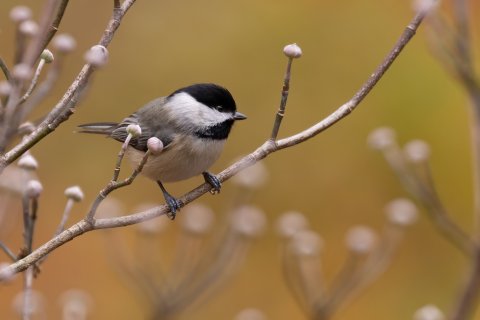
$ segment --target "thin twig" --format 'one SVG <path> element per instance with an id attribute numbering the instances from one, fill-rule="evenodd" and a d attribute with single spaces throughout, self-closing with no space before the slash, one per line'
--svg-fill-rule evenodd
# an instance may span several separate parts
<path id="1" fill-rule="evenodd" d="M 276 151 L 296 145 L 314 137 L 350 114 L 368 94 L 373 88 L 414 35 L 424 17 L 424 12 L 415 16 L 385 59 L 373 74 L 353 97 L 353 98 L 317 124 L 295 135 L 282 139 L 274 143 L 269 140 L 263 144 L 254 151 L 236 162 L 216 176 L 223 183 L 242 170 L 253 165 Z M 29 266 L 60 246 L 85 233 L 97 229 L 114 228 L 134 224 L 154 218 L 167 213 L 169 208 L 165 205 L 122 217 L 98 219 L 93 220 L 88 218 L 80 221 L 44 244 L 28 256 L 3 269 L 0 273 L 0 281 L 5 279 L 7 275 L 25 270 Z M 45 129 L 38 129 L 27 139 L 25 144 L 21 144 L 2 157 L 0 167 L 4 167 L 18 157 L 21 153 L 40 140 L 43 133 Z M 211 186 L 203 184 L 178 199 L 186 205 L 211 190 Z M 93 217 L 95 213 L 91 212 L 87 215 Z M 126 1 L 121 7 L 125 7 Z"/>
<path id="2" fill-rule="evenodd" d="M 12 78 L 9 70 L 4 60 L 0 56 L 0 68 L 5 76 L 6 80 L 10 82 Z"/>
<path id="3" fill-rule="evenodd" d="M 0 248 L 12 261 L 16 261 L 17 259 L 16 255 L 13 252 L 6 244 L 1 241 L 0 242 Z"/>
<path id="4" fill-rule="evenodd" d="M 128 133 L 127 137 L 123 143 L 120 151 L 118 155 L 112 179 L 112 181 L 116 182 L 118 179 L 118 178 L 120 171 L 122 161 L 124 157 L 126 151 L 132 138 L 132 134 Z"/>
<path id="5" fill-rule="evenodd" d="M 60 234 L 63 231 L 67 221 L 70 215 L 74 202 L 74 200 L 70 198 L 68 198 L 64 210 L 61 221 L 54 234 L 54 236 L 56 236 Z"/>
<path id="6" fill-rule="evenodd" d="M 279 108 L 276 115 L 271 135 L 270 139 L 274 142 L 277 138 L 281 123 L 284 117 L 289 91 L 289 85 L 291 74 L 291 67 L 293 60 L 292 56 L 288 58 L 287 66 L 284 78 L 284 81 L 282 89 L 281 100 Z"/>
<path id="7" fill-rule="evenodd" d="M 42 58 L 39 62 L 39 63 L 32 79 L 29 87 L 25 93 L 19 101 L 18 100 L 17 106 L 23 103 L 29 98 L 37 84 L 40 75 L 42 70 L 46 63 L 47 62 L 43 59 Z"/>

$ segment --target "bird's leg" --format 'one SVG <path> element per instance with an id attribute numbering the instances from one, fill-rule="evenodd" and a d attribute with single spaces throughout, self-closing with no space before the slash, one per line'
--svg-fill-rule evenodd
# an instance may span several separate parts
<path id="1" fill-rule="evenodd" d="M 221 183 L 219 179 L 214 175 L 206 171 L 202 173 L 204 178 L 205 182 L 209 184 L 212 188 L 210 192 L 213 194 L 218 193 L 220 193 L 221 185 Z"/>
<path id="2" fill-rule="evenodd" d="M 180 210 L 181 204 L 181 202 L 172 196 L 168 193 L 163 185 L 160 181 L 157 181 L 157 183 L 161 189 L 167 205 L 169 206 L 170 210 L 170 212 L 166 215 L 172 220 L 174 220 L 176 216 L 176 212 Z"/>

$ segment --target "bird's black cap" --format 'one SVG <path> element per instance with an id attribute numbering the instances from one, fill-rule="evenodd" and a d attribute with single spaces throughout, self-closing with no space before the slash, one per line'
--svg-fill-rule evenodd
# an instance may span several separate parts
<path id="1" fill-rule="evenodd" d="M 235 113 L 236 109 L 236 104 L 230 92 L 225 88 L 221 86 L 211 83 L 201 83 L 197 84 L 194 84 L 177 90 L 168 96 L 168 99 L 176 94 L 184 92 L 189 94 L 199 102 L 209 107 L 217 110 L 221 112 L 231 113 Z"/>

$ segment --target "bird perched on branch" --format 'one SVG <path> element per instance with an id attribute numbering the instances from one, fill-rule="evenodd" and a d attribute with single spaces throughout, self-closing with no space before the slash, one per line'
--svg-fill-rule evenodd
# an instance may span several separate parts
<path id="1" fill-rule="evenodd" d="M 131 139 L 125 155 L 134 165 L 138 165 L 147 150 L 147 142 L 149 138 L 156 137 L 163 143 L 164 149 L 158 155 L 150 155 L 147 162 L 143 168 L 142 174 L 157 182 L 170 209 L 170 218 L 174 219 L 177 211 L 181 208 L 181 202 L 168 193 L 163 185 L 164 182 L 173 182 L 183 180 L 201 174 L 214 192 L 220 192 L 221 184 L 217 177 L 206 171 L 219 157 L 233 125 L 236 120 L 243 120 L 247 117 L 236 110 L 236 103 L 228 90 L 218 85 L 210 83 L 200 83 L 179 89 L 167 96 L 158 98 L 148 103 L 137 111 L 124 119 L 120 123 L 110 122 L 104 122 L 84 124 L 79 126 L 79 132 L 105 135 L 123 143 L 128 135 L 126 128 L 132 124 L 138 125 L 141 130 L 140 135 Z"/>

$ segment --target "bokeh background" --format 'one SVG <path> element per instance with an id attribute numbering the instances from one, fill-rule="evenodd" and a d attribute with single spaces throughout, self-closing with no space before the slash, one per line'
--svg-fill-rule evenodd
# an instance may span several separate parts
<path id="1" fill-rule="evenodd" d="M 74 184 L 81 185 L 87 199 L 74 208 L 73 222 L 80 219 L 97 193 L 110 178 L 119 145 L 112 141 L 73 133 L 77 124 L 95 121 L 119 120 L 153 98 L 194 82 L 215 82 L 228 87 L 236 99 L 239 110 L 250 118 L 236 125 L 221 158 L 211 170 L 217 173 L 238 157 L 252 151 L 268 137 L 279 100 L 286 59 L 281 51 L 285 44 L 296 42 L 303 48 L 304 56 L 294 63 L 287 113 L 280 132 L 281 137 L 293 134 L 320 120 L 350 98 L 371 73 L 397 39 L 413 14 L 410 2 L 397 0 L 342 1 L 219 1 L 142 1 L 136 3 L 126 17 L 109 49 L 109 64 L 96 74 L 86 96 L 70 120 L 31 150 L 40 163 L 39 176 L 44 186 L 35 244 L 48 240 L 59 221 L 64 205 L 63 189 Z M 322 235 L 326 247 L 321 259 L 328 280 L 338 271 L 345 257 L 344 234 L 352 225 L 365 224 L 380 230 L 385 219 L 383 209 L 388 200 L 406 195 L 381 156 L 366 146 L 366 136 L 376 127 L 386 125 L 395 128 L 402 143 L 414 138 L 426 139 L 432 149 L 432 167 L 440 195 L 458 223 L 470 232 L 472 225 L 472 180 L 468 102 L 461 88 L 433 57 L 422 25 L 418 34 L 371 94 L 352 115 L 314 139 L 293 148 L 276 153 L 264 161 L 270 173 L 268 184 L 256 193 L 252 202 L 267 213 L 269 225 L 263 236 L 256 241 L 240 271 L 210 300 L 185 313 L 183 319 L 231 319 L 243 308 L 254 307 L 263 311 L 269 319 L 304 319 L 304 314 L 288 291 L 281 273 L 278 238 L 274 226 L 275 219 L 286 210 L 298 210 L 307 216 L 313 229 Z M 391 266 L 381 278 L 337 315 L 335 319 L 409 319 L 418 307 L 433 302 L 446 312 L 452 305 L 467 270 L 466 259 L 436 232 L 423 215 L 409 231 Z M 94 301 L 93 319 L 139 319 L 148 314 L 134 292 L 117 277 L 106 254 L 108 249 L 103 232 L 99 231 L 78 238 L 55 251 L 44 265 L 34 287 L 46 296 L 49 319 L 60 318 L 58 298 L 66 289 L 79 288 L 90 293 Z M 69 58 L 57 88 L 36 114 L 41 115 L 57 101 L 82 66 L 84 52 L 99 39 L 111 14 L 112 1 L 71 1 L 59 30 L 74 36 L 78 43 L 77 50 Z M 42 1 L 30 0 L 19 1 L 1 0 L 0 5 L 0 55 L 10 63 L 12 54 L 13 28 L 7 14 L 14 5 L 30 5 L 38 18 Z M 114 196 L 121 199 L 127 213 L 143 202 L 163 202 L 157 185 L 141 177 L 132 187 L 116 192 Z M 14 319 L 10 301 L 21 289 L 21 276 L 16 281 L 0 289 L 0 319 Z M 199 201 L 212 207 L 220 217 L 235 195 L 228 181 L 219 196 L 203 196 Z M 21 224 L 19 220 L 1 239 L 17 250 L 21 244 Z M 180 195 L 202 182 L 201 177 L 167 186 L 172 194 Z M 479 4 L 472 2 L 473 31 L 478 31 Z M 128 241 L 135 226 L 116 232 Z M 442 8 L 448 11 L 449 4 L 446 0 Z M 21 217 L 19 210 L 8 213 Z"/>

